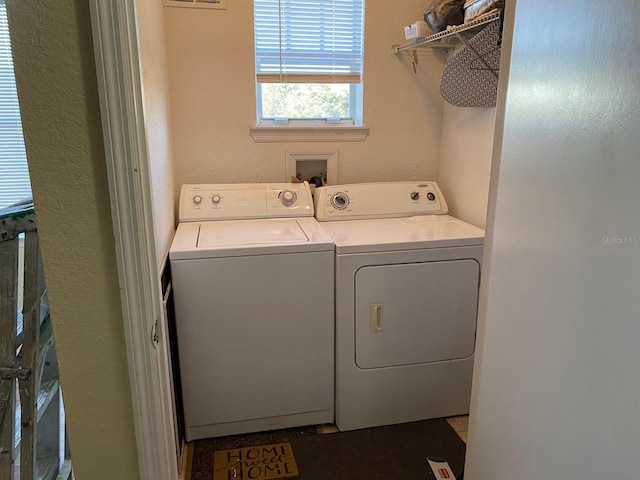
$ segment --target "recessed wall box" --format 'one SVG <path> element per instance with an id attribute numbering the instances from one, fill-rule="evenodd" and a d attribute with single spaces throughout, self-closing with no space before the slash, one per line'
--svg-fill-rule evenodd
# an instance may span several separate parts
<path id="1" fill-rule="evenodd" d="M 308 151 L 306 152 L 286 152 L 285 177 L 286 181 L 290 181 L 295 178 L 298 181 L 307 181 L 312 185 L 318 186 L 318 177 L 322 179 L 321 184 L 326 184 L 333 185 L 337 184 L 337 166 L 338 156 L 337 151 Z"/>

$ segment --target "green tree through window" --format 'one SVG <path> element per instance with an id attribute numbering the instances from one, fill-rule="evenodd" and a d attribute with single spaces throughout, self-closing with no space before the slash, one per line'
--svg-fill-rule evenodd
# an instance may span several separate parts
<path id="1" fill-rule="evenodd" d="M 310 119 L 329 118 L 350 118 L 349 85 L 313 84 L 262 84 L 263 116 L 271 118 L 306 118 Z"/>

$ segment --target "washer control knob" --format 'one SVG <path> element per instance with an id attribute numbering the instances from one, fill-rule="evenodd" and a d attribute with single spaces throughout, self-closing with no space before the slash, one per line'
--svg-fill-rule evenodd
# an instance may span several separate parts
<path id="1" fill-rule="evenodd" d="M 291 206 L 296 201 L 297 197 L 296 193 L 290 190 L 285 190 L 281 192 L 280 197 L 282 204 L 286 206 Z"/>
<path id="2" fill-rule="evenodd" d="M 416 191 L 413 191 L 411 194 L 411 199 L 414 201 L 418 201 L 420 198 L 420 193 Z"/>
<path id="3" fill-rule="evenodd" d="M 196 195 L 192 197 L 192 200 L 195 205 L 197 205 L 201 204 L 202 200 L 202 196 L 198 195 Z"/>
<path id="4" fill-rule="evenodd" d="M 434 201 L 436 198 L 435 194 L 432 192 L 428 192 L 427 195 L 427 199 L 430 201 Z"/>
<path id="5" fill-rule="evenodd" d="M 347 208 L 349 204 L 349 199 L 348 195 L 342 192 L 338 192 L 333 195 L 330 199 L 331 205 L 338 210 L 343 210 Z"/>
<path id="6" fill-rule="evenodd" d="M 219 204 L 221 200 L 221 196 L 217 194 L 216 194 L 211 197 L 211 199 L 212 203 L 217 205 L 218 204 Z"/>

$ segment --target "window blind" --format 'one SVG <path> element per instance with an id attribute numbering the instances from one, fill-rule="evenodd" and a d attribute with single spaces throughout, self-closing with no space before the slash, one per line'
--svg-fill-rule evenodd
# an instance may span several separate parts
<path id="1" fill-rule="evenodd" d="M 361 79 L 363 39 L 363 0 L 318 0 L 312 1 L 290 0 L 255 0 L 254 5 L 256 72 L 258 82 L 267 83 L 359 83 Z"/>
<path id="2" fill-rule="evenodd" d="M 0 7 L 0 208 L 10 205 L 31 196 L 31 190 L 19 108 L 14 74 L 6 7 L 2 1 Z"/>

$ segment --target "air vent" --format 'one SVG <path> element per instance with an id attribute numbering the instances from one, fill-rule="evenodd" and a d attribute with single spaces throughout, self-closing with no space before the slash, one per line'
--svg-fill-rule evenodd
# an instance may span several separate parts
<path id="1" fill-rule="evenodd" d="M 220 9 L 226 9 L 227 0 L 163 0 L 164 7 L 178 7 L 197 8 Z"/>

